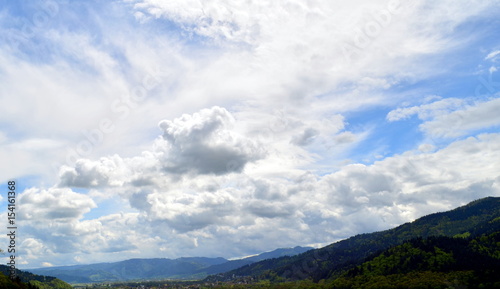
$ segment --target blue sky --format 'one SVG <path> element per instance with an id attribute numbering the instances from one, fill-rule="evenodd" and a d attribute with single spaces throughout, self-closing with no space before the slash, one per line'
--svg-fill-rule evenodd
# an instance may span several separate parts
<path id="1" fill-rule="evenodd" d="M 357 234 L 390 228 L 430 213 L 447 210 L 485 196 L 500 196 L 500 93 L 499 2 L 363 1 L 276 1 L 271 4 L 243 2 L 203 1 L 90 1 L 48 0 L 40 2 L 7 2 L 0 5 L 0 173 L 2 184 L 14 178 L 18 184 L 19 268 L 117 261 L 130 258 L 201 256 L 233 258 L 296 245 L 320 246 Z M 5 217 L 6 198 L 3 194 L 1 214 Z"/>

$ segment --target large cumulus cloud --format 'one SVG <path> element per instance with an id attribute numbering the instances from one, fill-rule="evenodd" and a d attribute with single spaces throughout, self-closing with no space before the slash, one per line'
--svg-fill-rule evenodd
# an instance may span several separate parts
<path id="1" fill-rule="evenodd" d="M 81 218 L 92 209 L 96 207 L 95 202 L 87 195 L 77 193 L 67 188 L 54 188 L 46 190 L 34 188 L 32 188 L 25 191 L 18 200 L 22 205 L 22 210 L 20 210 L 19 217 L 23 220 L 42 220 L 46 219 L 61 220 L 77 220 Z"/>
<path id="2" fill-rule="evenodd" d="M 173 120 L 163 120 L 158 124 L 163 133 L 155 142 L 151 151 L 145 151 L 141 155 L 130 158 L 123 158 L 117 155 L 103 157 L 96 161 L 85 159 L 78 159 L 73 167 L 63 166 L 60 172 L 60 186 L 89 188 L 96 187 L 118 187 L 126 185 L 131 185 L 135 187 L 144 187 L 158 185 L 163 182 L 159 176 L 166 178 L 176 178 L 182 174 L 221 175 L 232 173 L 240 173 L 248 163 L 254 162 L 264 157 L 266 152 L 262 144 L 236 132 L 233 127 L 235 122 L 234 117 L 225 109 L 218 107 L 212 107 L 190 115 L 186 114 Z"/>
<path id="3" fill-rule="evenodd" d="M 249 139 L 235 133 L 230 130 L 235 121 L 231 114 L 223 108 L 215 107 L 209 109 L 204 109 L 192 115 L 185 115 L 172 121 L 168 120 L 161 121 L 159 125 L 163 132 L 163 139 L 157 142 L 157 151 L 162 153 L 162 163 L 164 170 L 170 173 L 179 173 L 194 172 L 198 174 L 222 174 L 241 171 L 248 162 L 255 161 L 263 156 L 263 150 L 254 142 Z"/>

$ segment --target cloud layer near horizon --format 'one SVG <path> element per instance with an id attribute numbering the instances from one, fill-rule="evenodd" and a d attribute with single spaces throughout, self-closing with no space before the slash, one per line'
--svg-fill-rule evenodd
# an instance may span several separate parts
<path id="1" fill-rule="evenodd" d="M 20 198 L 21 210 L 28 213 L 19 216 L 32 235 L 29 241 L 44 244 L 43 251 L 63 253 L 84 252 L 90 241 L 98 255 L 113 252 L 138 252 L 152 254 L 159 248 L 164 248 L 166 256 L 179 257 L 184 255 L 237 256 L 249 251 L 265 250 L 266 245 L 280 239 L 279 246 L 294 246 L 299 239 L 301 245 L 331 242 L 357 233 L 385 229 L 433 212 L 447 210 L 468 200 L 490 195 L 497 195 L 500 188 L 499 165 L 491 160 L 500 158 L 500 134 L 483 134 L 455 142 L 447 147 L 433 151 L 409 151 L 404 154 L 385 158 L 370 165 L 356 164 L 347 165 L 335 172 L 320 176 L 296 166 L 288 167 L 295 162 L 282 155 L 278 161 L 269 155 L 264 154 L 240 166 L 241 156 L 231 150 L 217 149 L 218 141 L 206 135 L 207 131 L 225 139 L 232 133 L 208 129 L 221 115 L 231 119 L 229 112 L 217 107 L 170 121 L 159 122 L 163 131 L 176 123 L 175 130 L 191 137 L 173 140 L 163 134 L 157 138 L 151 150 L 130 158 L 122 158 L 118 155 L 103 157 L 98 160 L 80 159 L 74 167 L 65 167 L 61 170 L 59 186 L 43 190 L 31 189 L 24 192 Z M 200 145 L 200 139 L 191 135 L 195 132 L 204 139 L 204 145 L 219 152 L 215 162 L 207 161 L 205 157 L 181 162 L 192 169 L 171 171 L 172 157 L 178 161 L 179 148 Z M 96 207 L 94 199 L 101 200 L 117 197 L 138 212 L 111 214 L 88 220 L 83 220 L 83 215 Z M 250 144 L 251 151 L 271 151 L 275 143 L 262 141 Z M 84 188 L 90 190 L 89 194 L 73 192 L 70 188 Z M 274 166 L 275 171 L 260 171 L 260 166 Z M 221 240 L 234 245 L 233 250 L 221 245 Z M 64 236 L 64 241 L 54 241 L 59 236 Z"/>

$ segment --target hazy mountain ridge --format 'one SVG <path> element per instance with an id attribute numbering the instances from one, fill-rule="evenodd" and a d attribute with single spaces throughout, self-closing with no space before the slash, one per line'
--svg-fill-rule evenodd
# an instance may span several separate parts
<path id="1" fill-rule="evenodd" d="M 395 228 L 384 231 L 358 235 L 332 244 L 322 248 L 313 250 L 294 256 L 261 261 L 215 276 L 211 276 L 206 279 L 224 281 L 247 276 L 255 280 L 264 280 L 279 281 L 312 279 L 317 281 L 341 276 L 345 272 L 360 264 L 365 258 L 414 238 L 424 238 L 434 236 L 445 236 L 452 237 L 459 234 L 481 234 L 489 229 L 493 220 L 500 217 L 500 198 L 488 197 L 470 203 L 450 211 L 427 215 L 412 222 L 401 225 Z"/>
<path id="2" fill-rule="evenodd" d="M 269 258 L 274 258 L 286 255 L 292 255 L 304 252 L 314 248 L 298 246 L 294 248 L 277 249 L 273 251 L 264 253 L 254 256 L 231 261 L 220 257 L 216 258 L 196 257 L 185 257 L 174 259 L 161 258 L 145 259 L 132 259 L 110 263 L 104 263 L 31 269 L 26 270 L 33 273 L 55 276 L 69 283 L 86 283 L 108 281 L 120 281 L 146 279 L 200 279 L 205 277 L 210 274 L 215 274 L 235 269 L 241 266 L 249 264 Z"/>
<path id="3" fill-rule="evenodd" d="M 223 273 L 250 264 L 268 259 L 272 259 L 287 256 L 291 256 L 295 255 L 300 254 L 313 249 L 312 247 L 302 247 L 298 246 L 293 248 L 279 249 L 269 252 L 265 252 L 258 255 L 230 261 L 225 263 L 220 264 L 211 266 L 202 270 L 205 272 L 208 274 L 214 274 Z"/>

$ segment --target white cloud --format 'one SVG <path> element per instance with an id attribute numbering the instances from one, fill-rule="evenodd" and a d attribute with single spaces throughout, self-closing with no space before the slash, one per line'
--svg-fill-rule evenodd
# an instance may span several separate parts
<path id="1" fill-rule="evenodd" d="M 218 107 L 213 107 L 191 115 L 186 114 L 173 120 L 162 120 L 159 125 L 163 133 L 161 137 L 157 138 L 149 152 L 145 151 L 139 156 L 128 158 L 123 158 L 117 155 L 101 158 L 97 161 L 86 159 L 78 159 L 73 167 L 63 166 L 60 172 L 60 179 L 59 186 L 91 188 L 130 186 L 139 188 L 163 184 L 166 179 L 175 179 L 184 174 L 197 174 L 220 175 L 242 172 L 247 164 L 256 161 L 265 157 L 266 153 L 262 143 L 251 139 L 237 132 L 233 116 L 225 109 Z"/>
<path id="2" fill-rule="evenodd" d="M 93 161 L 85 159 L 81 159 L 77 160 L 74 167 L 65 166 L 61 168 L 60 177 L 60 186 L 75 187 L 82 187 L 86 188 L 95 187 L 116 186 L 120 186 L 124 184 L 127 178 L 131 176 L 131 172 L 128 172 L 129 169 L 122 158 L 117 155 L 109 157 L 104 157 L 97 161 Z M 132 181 L 135 179 L 128 179 Z"/>
<path id="3" fill-rule="evenodd" d="M 19 254 L 22 259 L 32 261 L 38 259 L 43 259 L 42 255 L 43 256 L 53 256 L 55 252 L 53 252 L 44 245 L 42 240 L 31 238 L 25 238 L 22 242 L 19 247 L 23 249 L 23 255 Z"/>
<path id="4" fill-rule="evenodd" d="M 500 50 L 495 50 L 497 51 L 493 51 L 488 54 L 485 58 L 485 60 L 492 60 L 492 61 L 496 60 L 497 56 L 500 55 Z"/>
<path id="5" fill-rule="evenodd" d="M 234 133 L 229 130 L 234 123 L 234 119 L 224 108 L 214 107 L 210 109 L 205 109 L 191 116 L 185 115 L 172 121 L 167 120 L 161 121 L 159 125 L 163 132 L 163 139 L 156 142 L 156 151 L 163 155 L 161 161 L 162 168 L 168 173 L 184 173 L 192 171 L 202 174 L 222 174 L 242 171 L 248 162 L 255 161 L 263 157 L 264 151 L 254 142 Z"/>
<path id="6" fill-rule="evenodd" d="M 466 99 L 447 98 L 430 103 L 418 106 L 400 108 L 390 111 L 385 118 L 390 122 L 403 120 L 417 114 L 419 119 L 425 121 L 420 125 L 420 129 L 432 137 L 444 137 L 448 138 L 462 136 L 468 133 L 479 130 L 492 128 L 500 125 L 500 117 L 497 112 L 500 108 L 500 99 L 496 98 L 485 101 L 472 103 Z"/>
<path id="7" fill-rule="evenodd" d="M 148 213 L 149 218 L 153 221 L 163 221 L 170 227 L 180 232 L 192 231 L 204 228 L 211 225 L 223 225 L 225 222 L 224 218 L 232 216 L 235 212 L 237 206 L 234 202 L 234 197 L 228 192 L 221 190 L 217 192 L 208 192 L 193 194 L 172 194 L 172 192 L 155 193 L 148 196 L 148 201 L 151 205 L 151 209 Z"/>
<path id="8" fill-rule="evenodd" d="M 341 144 L 351 143 L 355 141 L 356 140 L 356 136 L 351 132 L 346 131 L 339 134 L 334 138 L 336 143 Z"/>
<path id="9" fill-rule="evenodd" d="M 35 221 L 48 219 L 55 220 L 77 220 L 82 218 L 84 214 L 89 212 L 91 209 L 96 207 L 96 205 L 92 199 L 86 195 L 77 193 L 65 188 L 53 188 L 46 190 L 34 188 L 31 188 L 22 193 L 19 199 L 22 207 L 20 208 L 19 218 L 23 220 L 33 220 Z"/>
<path id="10" fill-rule="evenodd" d="M 444 114 L 448 114 L 453 111 L 463 107 L 465 105 L 465 101 L 463 99 L 451 98 L 446 98 L 428 104 L 424 104 L 419 106 L 406 107 L 402 108 L 398 108 L 389 112 L 385 118 L 389 121 L 397 121 L 406 119 L 414 115 L 418 115 L 419 119 L 426 120 L 437 117 Z"/>
<path id="11" fill-rule="evenodd" d="M 316 129 L 312 128 L 308 128 L 304 130 L 301 135 L 295 136 L 293 138 L 291 142 L 295 144 L 300 146 L 304 146 L 310 144 L 318 134 L 319 133 Z"/>
<path id="12" fill-rule="evenodd" d="M 499 98 L 477 103 L 473 105 L 467 106 L 462 109 L 451 112 L 447 114 L 438 115 L 434 118 L 422 124 L 421 129 L 432 136 L 443 137 L 455 137 L 464 135 L 469 132 L 482 129 L 486 129 L 498 126 L 500 125 L 500 116 L 498 112 L 500 108 L 500 100 Z"/>
<path id="13" fill-rule="evenodd" d="M 0 144 L 1 144 L 6 141 L 8 140 L 7 136 L 1 131 L 0 132 Z"/>
<path id="14" fill-rule="evenodd" d="M 421 144 L 423 145 L 419 145 L 418 150 L 422 152 L 427 153 L 433 151 L 436 147 L 434 145 L 430 144 Z"/>

